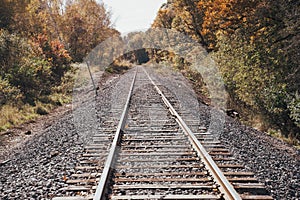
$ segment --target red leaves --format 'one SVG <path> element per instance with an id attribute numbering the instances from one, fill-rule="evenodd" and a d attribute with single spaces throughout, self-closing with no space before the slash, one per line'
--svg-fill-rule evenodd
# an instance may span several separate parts
<path id="1" fill-rule="evenodd" d="M 52 61 L 52 64 L 55 65 L 59 65 L 66 64 L 71 61 L 71 58 L 68 52 L 60 41 L 56 40 L 50 41 L 47 36 L 46 34 L 40 34 L 35 38 L 34 38 L 32 43 L 35 51 L 38 56 L 42 56 L 48 60 L 48 61 Z M 56 61 L 56 63 L 53 63 L 53 61 Z"/>
<path id="2" fill-rule="evenodd" d="M 71 58 L 68 52 L 65 48 L 63 44 L 59 41 L 57 40 L 53 40 L 55 41 L 51 41 L 51 49 L 53 54 L 60 58 L 64 58 L 68 60 L 72 59 Z"/>

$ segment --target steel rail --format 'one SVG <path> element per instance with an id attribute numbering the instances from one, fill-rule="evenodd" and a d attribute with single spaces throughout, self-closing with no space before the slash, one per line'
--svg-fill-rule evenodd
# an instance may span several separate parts
<path id="1" fill-rule="evenodd" d="M 233 200 L 239 200 L 243 199 L 240 196 L 230 183 L 226 178 L 220 169 L 196 137 L 195 135 L 189 128 L 168 100 L 163 93 L 155 83 L 145 69 L 143 68 L 144 71 L 160 96 L 167 107 L 185 133 L 187 135 L 193 146 L 207 167 L 207 168 L 213 177 L 220 186 L 220 190 L 224 195 L 224 199 Z"/>
<path id="2" fill-rule="evenodd" d="M 137 74 L 137 68 L 134 75 L 128 95 L 124 108 L 123 112 L 120 119 L 114 138 L 109 154 L 106 161 L 105 166 L 101 175 L 101 177 L 94 196 L 93 200 L 103 200 L 105 199 L 106 191 L 108 183 L 109 178 L 110 178 L 114 163 L 116 154 L 117 154 L 118 147 L 121 136 L 121 131 L 124 127 L 131 97 L 133 90 Z"/>

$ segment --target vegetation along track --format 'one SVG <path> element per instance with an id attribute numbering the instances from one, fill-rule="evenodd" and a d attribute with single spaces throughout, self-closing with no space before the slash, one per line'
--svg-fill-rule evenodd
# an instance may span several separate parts
<path id="1" fill-rule="evenodd" d="M 53 198 L 54 200 L 69 199 L 112 199 L 116 200 L 123 199 L 273 199 L 267 193 L 263 185 L 258 182 L 253 173 L 247 171 L 233 158 L 231 152 L 209 133 L 205 127 L 200 127 L 198 122 L 184 110 L 179 110 L 180 104 L 172 92 L 154 82 L 144 67 L 137 67 L 133 76 L 124 110 L 120 107 L 111 110 L 110 114 L 104 122 L 100 132 L 93 137 L 93 142 L 85 147 L 85 151 L 80 161 L 80 166 L 76 166 L 76 171 L 67 182 L 69 186 L 64 188 L 66 196 Z M 113 113 L 122 110 L 121 119 L 117 122 Z M 183 115 L 186 120 L 182 120 Z M 197 132 L 190 131 L 197 130 Z"/>

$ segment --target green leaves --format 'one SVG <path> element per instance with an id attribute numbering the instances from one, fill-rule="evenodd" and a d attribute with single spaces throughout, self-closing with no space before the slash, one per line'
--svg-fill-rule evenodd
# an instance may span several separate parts
<path id="1" fill-rule="evenodd" d="M 288 109 L 290 110 L 290 115 L 291 119 L 293 119 L 299 128 L 300 126 L 300 96 L 298 92 L 297 91 L 294 97 L 288 105 Z"/>
<path id="2" fill-rule="evenodd" d="M 167 3 L 159 12 L 153 26 L 160 27 L 171 28 L 184 33 L 196 39 L 205 46 L 207 50 L 213 51 L 213 55 L 218 63 L 231 99 L 230 105 L 234 106 L 235 109 L 240 109 L 241 116 L 247 119 L 250 112 L 263 118 L 270 128 L 280 129 L 285 136 L 291 135 L 300 138 L 299 119 L 299 98 L 295 98 L 299 92 L 300 84 L 300 67 L 299 51 L 300 47 L 299 30 L 299 24 L 300 2 L 280 0 L 278 1 L 256 0 L 251 1 L 243 0 L 197 0 L 193 1 L 179 0 L 174 0 Z M 160 60 L 158 57 L 162 55 L 156 54 L 156 60 Z"/>
<path id="3" fill-rule="evenodd" d="M 44 95 L 49 95 L 51 92 L 53 87 L 60 85 L 61 80 L 66 72 L 70 70 L 70 60 L 63 47 L 55 43 L 50 43 L 50 45 L 48 40 L 41 40 L 44 42 L 36 43 L 19 37 L 14 34 L 10 34 L 6 31 L 2 30 L 0 32 L 0 49 L 1 65 L 0 80 L 3 91 L 2 92 L 3 99 L 0 101 L 4 104 L 7 102 L 14 102 L 14 99 L 21 100 L 25 103 L 34 104 L 35 100 L 38 99 Z"/>
<path id="4" fill-rule="evenodd" d="M 1 76 L 0 79 L 0 107 L 8 102 L 12 102 L 17 103 L 22 97 L 21 90 L 16 87 L 11 85 L 8 80 L 4 79 L 3 80 Z"/>

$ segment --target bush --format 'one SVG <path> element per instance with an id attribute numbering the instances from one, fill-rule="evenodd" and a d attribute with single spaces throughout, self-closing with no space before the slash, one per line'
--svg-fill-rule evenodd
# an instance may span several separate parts
<path id="1" fill-rule="evenodd" d="M 51 41 L 49 39 L 46 35 L 42 34 L 39 34 L 37 38 L 32 42 L 34 52 L 36 57 L 42 58 L 47 61 L 50 66 L 52 82 L 50 83 L 54 86 L 60 85 L 61 81 L 65 74 L 66 73 L 70 70 L 71 70 L 71 58 L 68 52 L 65 48 L 63 44 L 57 40 Z"/>
<path id="2" fill-rule="evenodd" d="M 49 112 L 47 108 L 41 104 L 40 104 L 36 106 L 36 111 L 35 112 L 40 115 L 47 115 Z"/>
<path id="3" fill-rule="evenodd" d="M 22 95 L 20 89 L 11 85 L 7 80 L 2 79 L 2 77 L 0 77 L 0 106 L 6 104 L 8 102 L 18 103 L 21 98 L 22 100 Z"/>
<path id="4" fill-rule="evenodd" d="M 294 120 L 296 125 L 299 127 L 300 127 L 300 96 L 297 92 L 295 96 L 288 105 L 288 109 L 290 110 L 290 115 L 291 119 L 293 119 Z"/>
<path id="5" fill-rule="evenodd" d="M 295 122 L 299 119 L 297 103 L 296 98 L 288 105 L 287 99 L 290 93 L 286 79 L 287 74 L 283 71 L 285 63 L 281 60 L 285 59 L 280 54 L 280 53 L 266 47 L 263 48 L 259 42 L 255 43 L 247 40 L 244 36 L 237 31 L 233 36 L 219 36 L 218 45 L 219 50 L 213 54 L 220 66 L 220 70 L 223 75 L 225 83 L 232 101 L 231 104 L 238 108 L 242 116 L 246 116 L 250 113 L 260 116 L 263 121 L 263 124 L 268 124 L 269 128 L 280 129 L 283 135 L 287 136 L 291 135 L 295 137 L 298 131 Z"/>
<path id="6" fill-rule="evenodd" d="M 72 90 L 72 68 L 70 65 L 70 58 L 67 52 L 59 42 L 55 41 L 51 41 L 45 37 L 39 36 L 38 39 L 33 41 L 28 39 L 22 38 L 15 34 L 10 34 L 8 31 L 0 29 L 0 108 L 1 112 L 0 129 L 5 130 L 11 126 L 20 124 L 37 116 L 48 114 L 53 107 L 49 104 L 60 105 L 70 100 L 64 97 Z"/>
<path id="7" fill-rule="evenodd" d="M 6 93 L 1 95 L 9 98 L 8 92 L 21 94 L 17 97 L 23 97 L 23 102 L 34 105 L 34 102 L 46 95 L 50 95 L 54 87 L 60 86 L 67 72 L 71 70 L 70 63 L 71 59 L 64 47 L 57 41 L 50 41 L 46 36 L 42 35 L 38 36 L 34 42 L 19 37 L 13 34 L 9 34 L 7 31 L 1 30 L 0 33 L 0 45 L 1 69 L 0 76 L 2 81 L 2 86 L 7 88 L 5 92 Z"/>

